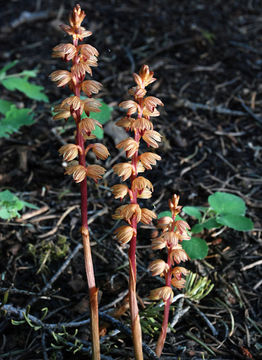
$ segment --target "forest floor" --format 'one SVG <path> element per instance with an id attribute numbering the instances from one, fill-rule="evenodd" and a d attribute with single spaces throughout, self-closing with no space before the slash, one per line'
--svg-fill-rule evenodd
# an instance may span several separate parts
<path id="1" fill-rule="evenodd" d="M 168 199 L 175 193 L 181 196 L 181 205 L 206 206 L 209 195 L 217 191 L 226 192 L 240 196 L 247 204 L 247 215 L 254 222 L 254 229 L 248 233 L 228 229 L 217 235 L 215 230 L 202 233 L 209 245 L 208 256 L 203 260 L 188 261 L 185 266 L 202 277 L 207 276 L 214 286 L 211 292 L 198 303 L 190 299 L 181 299 L 173 304 L 170 319 L 179 313 L 180 318 L 168 335 L 161 359 L 262 359 L 262 309 L 261 294 L 262 254 L 261 223 L 262 191 L 262 6 L 259 0 L 197 1 L 157 0 L 139 1 L 99 0 L 80 3 L 87 15 L 84 25 L 94 33 L 88 41 L 99 50 L 99 67 L 94 70 L 93 78 L 104 85 L 99 97 L 113 108 L 112 123 L 122 116 L 117 104 L 128 98 L 128 90 L 133 84 L 132 72 L 138 72 L 141 64 L 148 64 L 158 80 L 151 86 L 150 95 L 159 97 L 165 103 L 160 116 L 154 121 L 155 129 L 163 135 L 163 140 L 157 152 L 163 157 L 148 175 L 154 186 L 153 197 L 144 203 L 158 213 L 168 209 Z M 62 144 L 73 141 L 74 131 L 72 127 L 63 128 L 63 121 L 53 122 L 50 107 L 69 94 L 68 90 L 58 88 L 50 81 L 49 73 L 66 65 L 51 57 L 52 48 L 68 39 L 59 27 L 59 23 L 67 23 L 67 16 L 75 4 L 71 1 L 54 2 L 49 0 L 29 1 L 10 0 L 1 7 L 0 40 L 1 44 L 0 68 L 13 60 L 18 59 L 16 71 L 39 69 L 36 84 L 43 86 L 51 104 L 30 101 L 21 92 L 9 92 L 1 86 L 1 98 L 12 101 L 21 107 L 32 106 L 36 115 L 34 125 L 23 128 L 10 138 L 0 139 L 1 153 L 0 172 L 1 190 L 8 189 L 24 200 L 38 206 L 38 216 L 25 218 L 32 210 L 26 209 L 21 219 L 0 222 L 0 296 L 5 303 L 0 321 L 0 359 L 85 359 L 90 357 L 90 344 L 88 299 L 80 232 L 80 205 L 79 186 L 66 176 L 57 150 Z M 110 188 L 117 180 L 112 171 L 112 165 L 122 160 L 116 147 L 116 131 L 106 126 L 104 140 L 112 156 L 104 164 L 108 171 L 104 179 L 97 184 L 89 183 L 89 217 L 93 257 L 97 282 L 101 315 L 101 347 L 105 359 L 133 359 L 132 340 L 127 330 L 129 326 L 128 308 L 117 321 L 113 321 L 114 312 L 126 306 L 128 275 L 127 248 L 122 249 L 113 237 L 116 224 L 111 216 L 120 202 L 113 199 Z M 150 248 L 153 225 L 141 227 L 137 248 L 138 278 L 137 289 L 144 333 L 143 342 L 154 351 L 162 318 L 162 307 L 157 314 L 148 296 L 150 290 L 162 284 L 147 271 L 148 265 L 156 256 Z M 21 320 L 19 310 L 28 308 L 27 322 L 13 324 L 11 320 Z M 56 328 L 56 324 L 76 322 L 81 322 L 77 327 Z M 48 308 L 46 317 L 39 324 L 44 308 Z M 194 220 L 186 218 L 192 227 Z M 146 358 L 156 358 L 145 353 Z"/>

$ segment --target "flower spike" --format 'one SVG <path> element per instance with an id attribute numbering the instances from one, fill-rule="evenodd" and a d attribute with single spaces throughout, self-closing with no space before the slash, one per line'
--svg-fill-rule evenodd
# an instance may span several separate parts
<path id="1" fill-rule="evenodd" d="M 138 176 L 139 173 L 151 169 L 161 157 L 153 152 L 144 153 L 139 154 L 139 150 L 142 140 L 150 147 L 157 148 L 162 136 L 157 132 L 153 130 L 153 124 L 150 118 L 151 115 L 158 116 L 159 114 L 156 109 L 157 106 L 164 106 L 161 100 L 152 96 L 145 97 L 147 92 L 146 87 L 151 83 L 156 80 L 153 76 L 153 72 L 149 70 L 148 66 L 144 65 L 138 74 L 133 74 L 134 79 L 136 86 L 130 89 L 128 93 L 134 96 L 132 100 L 123 101 L 118 105 L 126 111 L 126 115 L 122 119 L 117 122 L 117 125 L 126 129 L 126 131 L 131 131 L 132 135 L 118 144 L 117 143 L 116 148 L 124 150 L 130 162 L 121 163 L 114 165 L 113 170 L 120 177 L 122 181 L 130 180 L 130 185 L 117 184 L 113 186 L 112 190 L 115 198 L 119 198 L 122 200 L 125 196 L 129 195 L 130 204 L 119 206 L 114 215 L 114 219 L 123 219 L 128 225 L 121 226 L 116 231 L 116 238 L 122 244 L 129 243 L 129 262 L 130 266 L 129 273 L 129 298 L 133 339 L 136 360 L 143 360 L 142 345 L 142 337 L 136 295 L 136 254 L 137 226 L 139 222 L 146 224 L 150 224 L 157 216 L 153 211 L 146 208 L 141 209 L 138 203 L 137 199 L 147 199 L 152 196 L 153 186 L 149 180 L 142 176 Z M 162 263 L 154 266 L 154 272 L 159 273 L 165 270 Z"/>
<path id="2" fill-rule="evenodd" d="M 86 154 L 91 149 L 98 159 L 105 160 L 109 155 L 107 148 L 103 145 L 98 143 L 92 144 L 85 147 L 85 140 L 97 137 L 92 133 L 96 126 L 103 127 L 98 121 L 89 117 L 89 112 L 99 112 L 101 104 L 98 100 L 92 98 L 92 94 L 97 94 L 102 86 L 99 82 L 90 79 L 85 80 L 86 74 L 92 75 L 92 67 L 97 66 L 98 51 L 92 46 L 88 44 L 79 44 L 79 42 L 92 34 L 81 25 L 86 15 L 77 3 L 69 17 L 69 25 L 61 25 L 61 27 L 68 35 L 72 36 L 72 43 L 63 43 L 54 47 L 53 52 L 53 57 L 62 59 L 67 62 L 71 62 L 71 66 L 70 70 L 56 70 L 50 76 L 52 81 L 54 81 L 58 87 L 68 86 L 73 93 L 73 96 L 68 97 L 62 101 L 62 103 L 54 107 L 55 116 L 54 120 L 64 119 L 66 120 L 72 116 L 76 124 L 76 144 L 66 144 L 59 149 L 59 152 L 63 157 L 65 161 L 70 162 L 66 169 L 65 173 L 73 176 L 75 183 L 80 183 L 81 191 L 81 204 L 82 226 L 81 230 L 83 242 L 86 272 L 89 289 L 91 320 L 92 352 L 92 360 L 100 360 L 99 328 L 98 319 L 98 301 L 97 297 L 98 291 L 96 287 L 91 252 L 87 219 L 87 177 L 97 182 L 105 174 L 105 169 L 99 165 L 87 165 L 86 160 Z M 120 236 L 120 242 L 126 242 L 131 233 L 126 232 Z M 82 91 L 88 98 L 84 99 L 80 96 Z M 87 117 L 81 116 L 85 110 Z"/>
<path id="3" fill-rule="evenodd" d="M 162 232 L 160 236 L 152 240 L 152 249 L 155 250 L 167 249 L 167 263 L 162 260 L 155 260 L 149 265 L 149 269 L 152 273 L 153 276 L 159 275 L 165 277 L 165 286 L 151 291 L 149 298 L 153 300 L 163 300 L 165 304 L 164 315 L 161 332 L 157 344 L 156 353 L 158 357 L 160 357 L 163 349 L 166 337 L 167 331 L 170 305 L 174 295 L 172 287 L 179 289 L 183 288 L 186 282 L 182 275 L 188 275 L 188 270 L 180 266 L 175 266 L 182 261 L 187 261 L 189 258 L 182 246 L 179 242 L 190 239 L 190 235 L 188 231 L 191 227 L 183 220 L 176 220 L 176 217 L 180 212 L 183 207 L 178 205 L 179 201 L 179 196 L 174 194 L 172 198 L 169 202 L 169 207 L 172 215 L 171 217 L 167 216 L 163 217 L 158 220 L 158 226 Z"/>

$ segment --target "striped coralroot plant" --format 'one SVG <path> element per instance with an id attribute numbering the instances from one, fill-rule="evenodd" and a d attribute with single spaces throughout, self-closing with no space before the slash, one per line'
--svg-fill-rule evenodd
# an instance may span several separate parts
<path id="1" fill-rule="evenodd" d="M 122 219 L 127 223 L 119 227 L 116 231 L 116 238 L 122 245 L 130 242 L 129 253 L 129 299 L 133 340 L 135 356 L 137 360 L 143 359 L 142 344 L 142 336 L 136 294 L 136 255 L 137 227 L 138 223 L 148 224 L 157 217 L 154 212 L 146 208 L 139 208 L 138 199 L 147 199 L 151 197 L 153 189 L 151 182 L 143 176 L 138 176 L 138 174 L 152 168 L 161 157 L 153 152 L 146 152 L 139 154 L 139 147 L 142 139 L 149 147 L 156 148 L 161 140 L 161 135 L 157 131 L 153 130 L 153 124 L 149 118 L 159 116 L 159 112 L 156 109 L 157 105 L 164 105 L 158 98 L 151 96 L 145 97 L 147 92 L 145 88 L 156 80 L 153 76 L 153 72 L 149 70 L 148 66 L 144 65 L 138 74 L 133 74 L 136 85 L 128 91 L 135 99 L 121 102 L 119 106 L 128 111 L 126 116 L 119 120 L 116 124 L 130 132 L 134 135 L 122 141 L 115 147 L 122 149 L 126 152 L 126 156 L 130 161 L 123 163 L 116 164 L 113 168 L 114 172 L 120 177 L 122 181 L 130 180 L 129 186 L 125 184 L 117 184 L 112 187 L 114 197 L 122 200 L 127 194 L 129 197 L 129 204 L 121 205 L 116 211 L 114 215 L 114 219 Z"/>
<path id="2" fill-rule="evenodd" d="M 74 94 L 67 98 L 54 108 L 55 114 L 54 119 L 67 119 L 72 116 L 76 125 L 76 143 L 64 145 L 59 149 L 59 153 L 63 156 L 64 160 L 69 162 L 68 166 L 65 173 L 73 176 L 75 183 L 80 183 L 81 195 L 81 216 L 82 224 L 81 231 L 83 243 L 85 266 L 89 290 L 91 321 L 92 351 L 92 359 L 96 360 L 100 359 L 99 327 L 98 310 L 98 290 L 96 287 L 89 236 L 87 212 L 88 201 L 87 190 L 87 176 L 97 182 L 105 172 L 104 168 L 98 165 L 87 165 L 86 160 L 86 155 L 89 150 L 93 151 L 97 158 L 104 160 L 109 156 L 109 152 L 105 146 L 99 143 L 92 143 L 85 147 L 85 141 L 94 139 L 96 137 L 92 133 L 96 125 L 101 127 L 100 123 L 89 117 L 90 112 L 99 112 L 100 102 L 92 98 L 92 94 L 97 94 L 102 86 L 99 82 L 92 80 L 85 80 L 86 73 L 92 76 L 92 71 L 91 67 L 97 66 L 97 61 L 98 51 L 92 46 L 88 44 L 79 44 L 83 39 L 93 34 L 80 25 L 86 16 L 80 5 L 76 5 L 72 13 L 69 17 L 69 25 L 61 25 L 61 28 L 68 34 L 72 36 L 72 43 L 65 43 L 57 45 L 53 50 L 53 57 L 61 58 L 67 62 L 71 61 L 71 66 L 70 71 L 64 70 L 59 70 L 55 71 L 50 75 L 52 80 L 55 81 L 58 87 L 64 87 L 66 84 Z M 85 94 L 87 98 L 80 98 L 81 92 Z"/>
<path id="3" fill-rule="evenodd" d="M 183 261 L 187 261 L 189 258 L 179 242 L 183 240 L 190 240 L 190 235 L 188 234 L 189 226 L 184 220 L 176 219 L 176 217 L 180 212 L 183 207 L 178 205 L 179 199 L 179 195 L 173 195 L 172 199 L 169 202 L 169 207 L 172 215 L 172 217 L 167 216 L 163 217 L 158 220 L 158 227 L 161 228 L 162 232 L 160 236 L 152 240 L 152 249 L 154 250 L 167 249 L 167 262 L 159 259 L 152 262 L 149 267 L 153 276 L 159 275 L 165 277 L 165 286 L 163 287 L 152 290 L 150 294 L 150 299 L 155 300 L 163 300 L 165 305 L 164 310 L 164 314 L 161 332 L 157 343 L 156 352 L 157 356 L 160 357 L 163 349 L 166 337 L 168 324 L 170 305 L 174 296 L 172 286 L 178 289 L 182 289 L 185 284 L 185 280 L 181 275 L 187 275 L 188 271 L 183 267 L 176 265 Z"/>

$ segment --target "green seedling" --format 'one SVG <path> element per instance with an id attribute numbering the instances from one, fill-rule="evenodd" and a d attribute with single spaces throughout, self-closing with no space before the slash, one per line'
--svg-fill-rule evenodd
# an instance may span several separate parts
<path id="1" fill-rule="evenodd" d="M 186 206 L 183 208 L 183 212 L 197 220 L 197 223 L 191 229 L 192 234 L 198 234 L 206 230 L 212 231 L 211 230 L 227 227 L 239 231 L 249 231 L 253 229 L 253 224 L 249 217 L 245 217 L 246 209 L 245 202 L 239 197 L 235 195 L 223 192 L 216 192 L 209 196 L 208 199 L 209 207 L 195 206 Z M 208 252 L 208 247 L 206 241 L 202 238 L 192 236 L 191 240 L 182 242 L 183 247 L 191 259 L 201 259 L 205 258 Z"/>
<path id="2" fill-rule="evenodd" d="M 48 97 L 43 93 L 44 87 L 30 83 L 28 78 L 33 78 L 37 77 L 37 70 L 25 70 L 19 73 L 11 74 L 7 74 L 7 71 L 16 66 L 18 62 L 16 60 L 3 67 L 0 71 L 0 82 L 7 90 L 11 91 L 15 91 L 17 90 L 25 94 L 29 98 L 33 100 L 48 102 Z"/>
<path id="3" fill-rule="evenodd" d="M 198 302 L 200 301 L 209 294 L 212 290 L 214 286 L 211 282 L 207 277 L 202 277 L 195 273 L 190 272 L 187 276 L 186 278 L 186 282 L 184 290 L 185 292 L 185 297 L 189 298 L 191 301 Z"/>
<path id="4" fill-rule="evenodd" d="M 39 244 L 35 245 L 29 242 L 28 249 L 29 253 L 33 258 L 38 267 L 37 274 L 49 271 L 48 270 L 48 265 L 53 261 L 57 261 L 58 259 L 65 258 L 68 253 L 70 248 L 68 239 L 65 236 L 59 235 L 55 243 L 52 241 L 48 241 L 44 240 Z"/>
<path id="5" fill-rule="evenodd" d="M 16 217 L 20 217 L 20 215 L 19 211 L 21 211 L 26 207 L 33 208 L 31 209 L 36 209 L 38 208 L 34 205 L 19 199 L 19 198 L 12 193 L 8 190 L 3 190 L 5 191 L 0 192 L 0 217 L 4 220 L 11 220 L 11 219 Z"/>
<path id="6" fill-rule="evenodd" d="M 37 70 L 25 70 L 19 73 L 11 74 L 7 74 L 7 71 L 13 68 L 19 61 L 14 61 L 4 66 L 0 71 L 0 84 L 4 86 L 7 90 L 12 91 L 19 91 L 25 94 L 29 98 L 33 100 L 48 102 L 48 98 L 43 92 L 43 87 L 30 83 L 28 78 L 37 77 Z M 0 112 L 1 116 L 0 121 L 0 137 L 4 137 L 7 138 L 14 133 L 19 131 L 20 128 L 25 125 L 32 125 L 34 121 L 34 115 L 30 108 L 18 108 L 13 102 L 2 99 L 0 99 Z"/>

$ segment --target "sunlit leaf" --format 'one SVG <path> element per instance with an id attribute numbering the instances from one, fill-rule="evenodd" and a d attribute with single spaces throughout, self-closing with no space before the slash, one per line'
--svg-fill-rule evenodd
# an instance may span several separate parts
<path id="1" fill-rule="evenodd" d="M 223 192 L 217 192 L 208 197 L 208 201 L 213 210 L 217 213 L 221 215 L 223 214 L 227 214 L 244 215 L 246 210 L 245 202 L 239 197 L 235 195 Z"/>
<path id="2" fill-rule="evenodd" d="M 0 99 L 0 113 L 4 114 L 4 115 L 9 111 L 12 104 L 12 102 L 6 100 Z"/>
<path id="3" fill-rule="evenodd" d="M 216 218 L 219 223 L 225 226 L 227 226 L 236 230 L 241 231 L 249 231 L 253 229 L 253 222 L 248 218 L 244 216 L 232 214 L 228 214 L 224 215 L 221 215 Z"/>
<path id="4" fill-rule="evenodd" d="M 189 240 L 186 240 L 182 241 L 182 246 L 190 258 L 190 259 L 194 260 L 195 259 L 203 259 L 207 256 L 208 252 L 208 246 L 205 240 L 202 239 L 197 237 L 193 237 Z"/>
<path id="5" fill-rule="evenodd" d="M 184 206 L 183 208 L 183 212 L 190 216 L 194 217 L 198 220 L 201 221 L 202 216 L 200 212 L 198 207 L 190 206 Z"/>
<path id="6" fill-rule="evenodd" d="M 9 220 L 14 217 L 18 217 L 20 216 L 19 211 L 23 209 L 25 207 L 29 207 L 34 209 L 38 208 L 34 205 L 19 199 L 19 198 L 8 190 L 3 190 L 5 191 L 0 192 L 0 218 L 4 219 L 5 220 Z"/>
<path id="7" fill-rule="evenodd" d="M 102 125 L 109 121 L 111 117 L 111 114 L 113 110 L 113 108 L 109 106 L 101 100 L 99 100 L 101 104 L 100 111 L 101 112 L 90 112 L 90 117 L 100 122 Z"/>
<path id="8" fill-rule="evenodd" d="M 1 79 L 3 75 L 5 75 L 6 72 L 13 67 L 18 63 L 18 60 L 15 60 L 11 62 L 4 66 L 0 71 L 0 76 L 1 74 L 0 79 Z"/>
<path id="9" fill-rule="evenodd" d="M 33 122 L 33 116 L 31 112 L 31 109 L 26 108 L 22 109 L 18 109 L 15 105 L 12 105 L 5 115 L 5 117 L 0 120 L 0 137 L 9 137 L 12 133 L 17 132 L 20 128 L 22 126 L 27 125 L 31 125 Z"/>
<path id="10" fill-rule="evenodd" d="M 48 98 L 43 92 L 44 88 L 41 86 L 33 84 L 28 81 L 27 77 L 8 77 L 2 80 L 1 81 L 2 85 L 6 87 L 6 89 L 7 89 L 11 91 L 18 90 L 25 94 L 28 97 L 35 100 L 41 101 L 48 102 Z"/>
<path id="11" fill-rule="evenodd" d="M 196 224 L 191 228 L 192 233 L 199 233 L 203 230 L 205 229 L 210 230 L 212 229 L 221 227 L 221 225 L 217 222 L 215 218 L 211 218 L 206 221 L 202 223 L 198 224 Z"/>
<path id="12" fill-rule="evenodd" d="M 163 211 L 158 214 L 158 219 L 163 218 L 161 217 L 166 217 L 167 216 L 172 218 L 172 216 L 171 211 Z"/>

